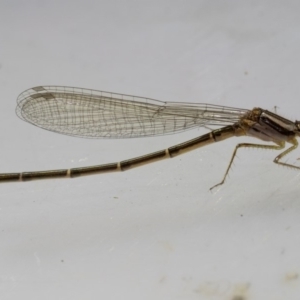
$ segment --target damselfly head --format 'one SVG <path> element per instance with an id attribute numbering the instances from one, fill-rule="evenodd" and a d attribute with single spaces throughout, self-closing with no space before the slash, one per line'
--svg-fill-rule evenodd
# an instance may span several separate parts
<path id="1" fill-rule="evenodd" d="M 295 133 L 300 136 L 300 121 L 295 121 L 296 131 Z"/>

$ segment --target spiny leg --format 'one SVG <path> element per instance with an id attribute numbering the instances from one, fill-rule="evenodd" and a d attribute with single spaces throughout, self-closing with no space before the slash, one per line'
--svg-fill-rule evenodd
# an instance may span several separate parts
<path id="1" fill-rule="evenodd" d="M 281 162 L 280 163 L 280 159 L 281 159 L 288 154 L 294 150 L 298 147 L 298 142 L 295 137 L 294 139 L 290 140 L 288 143 L 292 144 L 292 146 L 283 152 L 278 155 L 274 160 L 274 163 L 281 165 L 288 166 L 296 169 L 300 169 L 300 167 L 294 165 Z"/>
<path id="2" fill-rule="evenodd" d="M 243 143 L 239 144 L 236 146 L 231 158 L 230 162 L 228 166 L 224 176 L 221 182 L 217 184 L 210 188 L 210 190 L 214 189 L 214 188 L 223 184 L 228 174 L 235 157 L 238 149 L 243 147 L 246 148 L 258 148 L 265 149 L 280 150 L 284 148 L 285 144 L 285 142 L 278 142 L 277 145 L 266 145 L 247 143 Z M 289 152 L 296 148 L 298 144 L 295 145 L 285 151 L 281 154 L 275 158 L 274 163 L 277 158 L 277 161 L 283 156 L 287 154 Z M 282 164 L 284 163 L 277 162 L 276 163 Z"/>

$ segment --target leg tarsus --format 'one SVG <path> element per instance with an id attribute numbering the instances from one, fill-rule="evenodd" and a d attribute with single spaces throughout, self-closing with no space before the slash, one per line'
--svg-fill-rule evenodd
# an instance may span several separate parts
<path id="1" fill-rule="evenodd" d="M 210 188 L 210 190 L 211 190 L 223 184 L 224 184 L 225 181 L 229 171 L 232 165 L 238 149 L 242 147 L 249 148 L 255 148 L 268 149 L 279 150 L 284 148 L 285 144 L 285 142 L 279 142 L 275 145 L 265 145 L 257 144 L 243 143 L 239 144 L 236 146 L 231 158 L 230 162 L 227 168 L 224 176 L 221 182 L 217 184 Z M 281 154 L 276 157 L 274 161 L 274 163 L 277 158 L 277 161 L 285 155 L 290 152 L 295 148 L 296 148 L 298 144 L 296 139 L 295 138 L 296 144 L 293 143 L 293 146 L 289 148 Z M 284 163 L 277 162 L 275 163 L 282 164 Z"/>
<path id="2" fill-rule="evenodd" d="M 288 142 L 293 145 L 287 149 L 283 152 L 281 153 L 276 157 L 275 158 L 273 162 L 280 165 L 287 166 L 297 169 L 300 169 L 300 167 L 291 164 L 280 162 L 280 161 L 282 158 L 294 150 L 298 147 L 298 142 L 295 138 Z"/>

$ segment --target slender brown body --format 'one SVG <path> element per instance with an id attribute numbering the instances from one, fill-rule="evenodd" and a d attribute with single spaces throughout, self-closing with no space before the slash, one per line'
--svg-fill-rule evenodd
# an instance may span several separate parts
<path id="1" fill-rule="evenodd" d="M 243 130 L 239 127 L 235 125 L 227 126 L 223 128 L 215 130 L 211 132 L 183 143 L 171 147 L 163 150 L 115 163 L 106 164 L 87 167 L 67 169 L 57 170 L 41 171 L 17 173 L 0 174 L 0 181 L 23 181 L 39 179 L 60 178 L 75 177 L 117 171 L 125 171 L 148 163 L 152 163 L 167 158 L 171 158 L 203 146 L 226 139 L 233 136 L 238 136 L 243 134 Z"/>

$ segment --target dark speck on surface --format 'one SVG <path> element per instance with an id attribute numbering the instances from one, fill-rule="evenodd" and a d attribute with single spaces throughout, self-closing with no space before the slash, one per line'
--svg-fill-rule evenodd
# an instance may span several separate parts
<path id="1" fill-rule="evenodd" d="M 235 296 L 231 299 L 234 300 L 246 300 L 244 297 L 239 295 L 240 296 Z"/>

